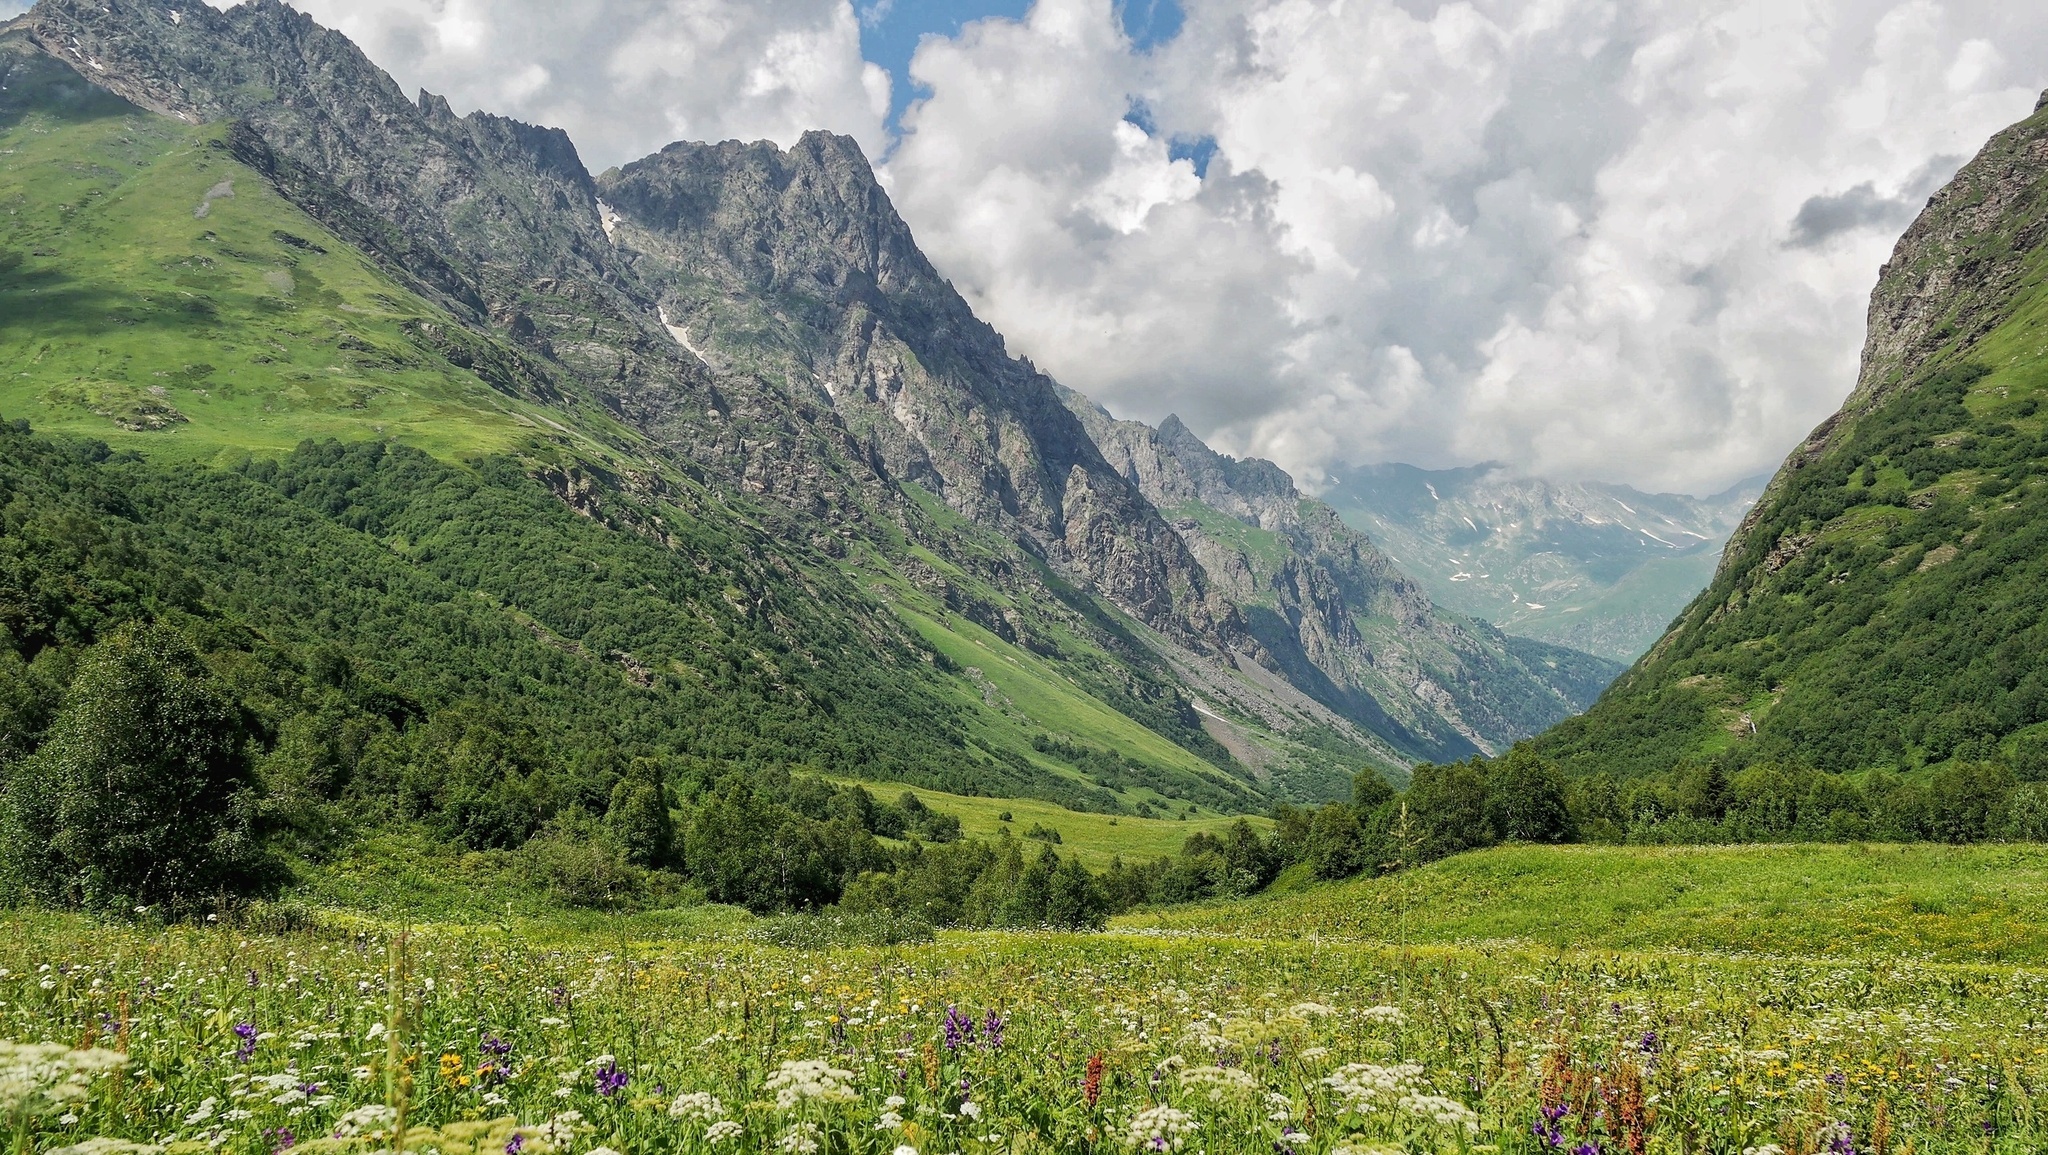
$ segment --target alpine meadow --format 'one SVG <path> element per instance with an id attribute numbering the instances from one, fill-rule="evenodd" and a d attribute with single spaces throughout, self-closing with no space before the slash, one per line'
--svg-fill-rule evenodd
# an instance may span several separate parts
<path id="1" fill-rule="evenodd" d="M 2015 1155 L 2048 1147 L 2048 757 L 2048 96 L 1932 195 L 1877 278 L 1859 380 L 1770 481 L 1705 498 L 1392 463 L 1315 478 L 1217 451 L 1182 420 L 1127 421 L 1018 356 L 927 256 L 853 137 L 689 143 L 593 175 L 568 133 L 405 93 L 347 37 L 281 1 L 41 0 L 0 29 L 0 1102 L 11 1155 L 821 1155 L 1174 1152 L 1226 1155 Z"/>

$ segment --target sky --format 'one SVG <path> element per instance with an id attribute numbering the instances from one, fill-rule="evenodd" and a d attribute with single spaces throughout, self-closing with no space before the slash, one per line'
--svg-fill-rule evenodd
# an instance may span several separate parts
<path id="1" fill-rule="evenodd" d="M 1774 466 L 1853 387 L 1868 294 L 1894 243 L 1921 205 L 1993 132 L 2027 115 L 2048 81 L 2048 5 L 1991 0 L 643 0 L 293 0 L 295 6 L 348 33 L 404 85 L 569 131 L 595 172 L 681 139 L 794 139 L 822 127 L 857 138 L 929 257 L 1019 354 L 1123 416 L 1155 422 L 1174 412 L 1222 451 L 1273 458 L 1312 490 L 1344 467 L 1393 460 L 1437 468 L 1497 459 L 1537 475 L 1705 494 Z"/>

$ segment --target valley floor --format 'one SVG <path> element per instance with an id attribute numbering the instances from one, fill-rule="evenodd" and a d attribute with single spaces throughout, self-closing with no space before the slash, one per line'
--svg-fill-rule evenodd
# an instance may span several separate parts
<path id="1" fill-rule="evenodd" d="M 525 1152 L 760 1151 L 1274 1151 L 2037 1152 L 2048 1139 L 2034 1100 L 2048 1085 L 2048 978 L 2035 914 L 2048 887 L 2048 850 L 2036 847 L 1796 847 L 1680 850 L 1508 848 L 1456 858 L 1393 880 L 1309 887 L 1263 899 L 1126 918 L 1108 935 L 963 932 L 895 946 L 799 950 L 766 945 L 747 916 L 715 907 L 606 921 L 520 917 L 402 929 L 335 911 L 304 918 L 298 929 L 108 926 L 65 915 L 11 914 L 0 937 L 0 1038 L 52 1046 L 7 1049 L 9 1109 L 27 1150 L 74 1150 L 95 1135 L 172 1150 Z"/>

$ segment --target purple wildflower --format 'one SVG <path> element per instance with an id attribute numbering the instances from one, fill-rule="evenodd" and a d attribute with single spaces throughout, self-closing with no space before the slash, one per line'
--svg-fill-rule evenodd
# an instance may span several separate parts
<path id="1" fill-rule="evenodd" d="M 1573 1148 L 1572 1155 L 1601 1155 L 1601 1149 L 1597 1143 L 1589 1141 L 1578 1145 Z"/>
<path id="2" fill-rule="evenodd" d="M 999 1049 L 1003 1043 L 1004 1020 L 993 1009 L 986 1013 L 982 1026 L 983 1045 L 987 1050 Z"/>
<path id="3" fill-rule="evenodd" d="M 256 1047 L 258 1030 L 253 1023 L 241 1022 L 232 1027 L 233 1032 L 241 1041 L 234 1056 L 235 1061 L 244 1063 L 250 1060 Z"/>
<path id="4" fill-rule="evenodd" d="M 518 1155 L 525 1144 L 525 1135 L 515 1133 L 504 1145 L 505 1155 Z"/>
<path id="5" fill-rule="evenodd" d="M 943 1041 L 947 1051 L 956 1051 L 974 1039 L 975 1025 L 972 1018 L 961 1014 L 956 1007 L 949 1005 L 942 1025 Z"/>
<path id="6" fill-rule="evenodd" d="M 599 1095 L 609 1097 L 614 1095 L 628 1084 L 629 1076 L 614 1062 L 608 1062 L 596 1069 L 596 1090 Z"/>
<path id="7" fill-rule="evenodd" d="M 512 1050 L 511 1044 L 494 1035 L 484 1037 L 480 1046 L 485 1053 L 495 1056 L 504 1056 Z"/>
<path id="8" fill-rule="evenodd" d="M 1827 1129 L 1831 1134 L 1827 1149 L 1829 1155 L 1856 1155 L 1852 1130 L 1848 1122 L 1834 1123 Z"/>
<path id="9" fill-rule="evenodd" d="M 1659 1054 L 1663 1048 L 1662 1040 L 1656 1031 L 1651 1030 L 1644 1033 L 1638 1043 L 1638 1048 L 1641 1053 L 1649 1055 Z"/>
<path id="10" fill-rule="evenodd" d="M 293 1146 L 296 1141 L 295 1135 L 289 1128 L 278 1128 L 264 1130 L 264 1137 L 271 1141 L 271 1149 L 273 1153 L 282 1151 Z"/>

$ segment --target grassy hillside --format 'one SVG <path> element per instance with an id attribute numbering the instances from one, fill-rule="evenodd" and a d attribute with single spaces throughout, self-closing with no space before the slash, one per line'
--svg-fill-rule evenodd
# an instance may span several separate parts
<path id="1" fill-rule="evenodd" d="M 398 438 L 443 457 L 512 450 L 544 433 L 564 437 L 569 426 L 528 400 L 491 387 L 452 357 L 477 365 L 450 336 L 445 318 L 282 198 L 220 147 L 222 131 L 143 113 L 108 95 L 67 83 L 51 68 L 15 67 L 0 106 L 0 340 L 0 411 L 48 430 L 86 434 L 166 460 L 208 461 L 224 450 L 276 454 L 307 438 Z M 574 418 L 617 432 L 593 409 Z M 579 452 L 602 453 L 592 438 L 576 436 Z"/>
<path id="2" fill-rule="evenodd" d="M 910 790 L 934 810 L 959 817 L 966 838 L 999 839 L 1004 833 L 1022 839 L 1036 827 L 1059 833 L 1059 851 L 1077 856 L 1091 868 L 1101 869 L 1120 856 L 1128 864 L 1177 854 L 1188 837 L 1197 833 L 1222 834 L 1239 819 L 1228 817 L 1161 819 L 1077 812 L 1034 799 L 1009 799 L 961 795 L 898 783 L 865 782 L 878 798 L 892 799 L 903 790 Z M 1271 820 L 1250 817 L 1251 824 L 1265 834 L 1272 830 Z"/>
<path id="3" fill-rule="evenodd" d="M 1406 873 L 1376 879 L 1313 885 L 1289 893 L 1123 918 L 1118 926 L 1286 938 L 1311 934 L 1340 939 L 1439 944 L 1510 940 L 1561 950 L 1729 952 L 1836 958 L 1903 955 L 1952 962 L 2048 963 L 2048 926 L 2038 915 L 2048 901 L 2048 846 L 1802 845 L 1694 848 L 1504 847 L 1461 855 Z"/>
<path id="4" fill-rule="evenodd" d="M 2048 247 L 2041 242 L 2048 169 L 2040 160 L 2048 109 L 2002 134 L 1935 199 L 1887 267 L 1873 303 L 1873 342 L 1859 390 L 1842 412 L 1794 454 L 1735 541 L 1717 577 L 1668 635 L 1587 714 L 1557 726 L 1536 744 L 1570 770 L 1634 775 L 1667 769 L 1682 760 L 1720 758 L 1731 766 L 1771 760 L 1842 770 L 2008 759 L 2048 718 L 2048 411 Z"/>

